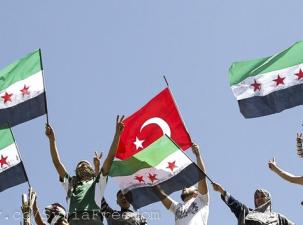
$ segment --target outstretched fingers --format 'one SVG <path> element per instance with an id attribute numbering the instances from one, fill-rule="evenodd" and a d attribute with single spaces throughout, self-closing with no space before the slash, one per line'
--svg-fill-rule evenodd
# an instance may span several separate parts
<path id="1" fill-rule="evenodd" d="M 121 133 L 122 132 L 124 128 L 124 124 L 123 121 L 125 116 L 123 114 L 121 117 L 118 115 L 117 114 L 116 121 L 116 133 L 117 131 L 120 135 Z"/>
<path id="2" fill-rule="evenodd" d="M 123 114 L 119 120 L 119 117 L 121 116 L 117 115 L 117 121 L 118 123 L 122 123 L 123 120 L 125 116 Z"/>
<path id="3" fill-rule="evenodd" d="M 103 153 L 102 152 L 99 154 L 98 155 L 97 151 L 95 151 L 95 158 L 100 160 L 102 157 Z"/>

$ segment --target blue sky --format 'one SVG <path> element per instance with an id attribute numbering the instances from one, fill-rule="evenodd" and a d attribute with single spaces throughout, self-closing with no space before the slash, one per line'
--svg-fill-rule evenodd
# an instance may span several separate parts
<path id="1" fill-rule="evenodd" d="M 274 156 L 281 167 L 299 175 L 303 173 L 302 168 L 302 160 L 296 156 L 295 143 L 296 132 L 302 131 L 302 105 L 275 115 L 254 119 L 244 119 L 239 111 L 237 103 L 230 89 L 228 79 L 228 69 L 232 62 L 268 56 L 283 50 L 302 38 L 301 20 L 301 1 L 262 1 L 220 0 L 206 1 L 188 0 L 146 1 L 125 0 L 99 1 L 65 1 L 35 0 L 21 1 L 11 0 L 0 3 L 0 68 L 38 48 L 42 49 L 50 121 L 55 130 L 61 158 L 67 169 L 72 173 L 77 162 L 82 159 L 92 160 L 94 151 L 108 151 L 114 132 L 115 118 L 117 114 L 130 115 L 166 86 L 161 76 L 166 75 L 187 127 L 193 140 L 200 145 L 209 176 L 221 184 L 237 198 L 248 205 L 253 207 L 253 194 L 256 188 L 262 187 L 270 190 L 273 197 L 273 209 L 285 215 L 295 222 L 299 224 L 302 207 L 299 203 L 303 200 L 302 187 L 287 183 L 279 178 L 268 169 L 267 162 Z M 32 185 L 38 193 L 38 205 L 43 207 L 53 202 L 65 203 L 65 195 L 51 161 L 47 139 L 44 134 L 45 116 L 18 126 L 13 130 Z M 19 224 L 13 217 L 20 208 L 21 194 L 27 191 L 27 185 L 23 184 L 0 193 L 0 224 L 10 225 Z M 209 224 L 236 224 L 236 219 L 210 186 L 210 207 Z M 159 203 L 141 209 L 159 213 L 160 220 L 150 220 L 148 224 L 174 224 L 174 216 Z M 110 180 L 105 195 L 112 206 L 116 208 L 115 195 L 118 188 L 116 183 Z M 180 202 L 180 192 L 171 196 Z M 188 151 L 189 156 L 194 156 Z"/>

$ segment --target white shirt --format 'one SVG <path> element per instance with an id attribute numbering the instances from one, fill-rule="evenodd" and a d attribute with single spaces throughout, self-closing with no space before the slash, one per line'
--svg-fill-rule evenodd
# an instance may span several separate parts
<path id="1" fill-rule="evenodd" d="M 173 201 L 169 210 L 175 214 L 175 224 L 178 225 L 207 225 L 208 216 L 209 212 L 209 195 L 208 193 L 204 195 L 203 195 L 199 193 L 197 197 L 189 200 L 185 203 L 178 203 L 174 201 Z"/>

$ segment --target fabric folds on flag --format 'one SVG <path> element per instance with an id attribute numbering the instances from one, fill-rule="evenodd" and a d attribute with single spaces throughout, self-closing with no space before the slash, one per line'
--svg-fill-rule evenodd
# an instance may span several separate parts
<path id="1" fill-rule="evenodd" d="M 132 205 L 136 209 L 140 208 L 160 200 L 158 195 L 155 193 L 154 186 L 158 185 L 168 195 L 185 187 L 193 185 L 202 179 L 205 175 L 184 153 L 170 138 L 164 135 L 146 148 L 126 160 L 114 161 L 109 174 L 119 183 L 120 188 L 125 195 L 127 199 Z"/>
<path id="2" fill-rule="evenodd" d="M 230 86 L 238 102 L 240 110 L 245 118 L 252 118 L 269 115 L 274 113 L 278 113 L 286 109 L 294 107 L 303 104 L 303 100 L 302 96 L 303 92 L 303 41 L 300 41 L 280 53 L 274 55 L 266 58 L 233 63 L 230 68 L 229 73 Z"/>
<path id="3" fill-rule="evenodd" d="M 46 113 L 45 93 L 44 89 L 42 73 L 41 57 L 40 50 L 31 53 L 14 63 L 9 65 L 0 71 L 0 127 L 8 123 L 10 127 L 14 126 L 42 115 Z"/>
<path id="4" fill-rule="evenodd" d="M 184 150 L 188 149 L 192 144 L 190 137 L 186 129 L 169 88 L 166 88 L 158 94 L 139 110 L 124 120 L 125 127 L 120 139 L 119 145 L 117 152 L 116 157 L 120 159 L 126 159 L 130 157 L 148 146 L 164 134 L 168 135 L 172 139 Z"/>
<path id="5" fill-rule="evenodd" d="M 19 156 L 15 142 L 10 129 L 8 128 L 2 128 L 4 129 L 0 129 L 0 191 L 3 191 L 11 187 L 18 185 L 22 183 L 27 182 L 27 176 L 24 170 L 24 168 L 21 160 Z"/>

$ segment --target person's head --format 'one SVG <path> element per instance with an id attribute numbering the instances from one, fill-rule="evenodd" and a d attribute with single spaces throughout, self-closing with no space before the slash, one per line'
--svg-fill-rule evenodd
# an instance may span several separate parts
<path id="1" fill-rule="evenodd" d="M 91 165 L 88 161 L 84 160 L 83 160 L 79 162 L 76 167 L 76 176 L 79 177 L 80 180 L 85 180 L 90 179 L 95 176 L 95 173 Z"/>
<path id="2" fill-rule="evenodd" d="M 121 190 L 120 189 L 117 193 L 117 204 L 123 209 L 129 209 L 130 205 L 130 204 L 125 197 Z"/>
<path id="3" fill-rule="evenodd" d="M 254 201 L 256 209 L 257 208 L 265 204 L 266 203 L 270 203 L 271 205 L 271 196 L 269 192 L 267 190 L 263 189 L 257 189 L 255 192 L 254 197 Z"/>
<path id="4" fill-rule="evenodd" d="M 53 203 L 45 208 L 45 213 L 47 217 L 47 222 L 51 225 L 69 225 L 69 224 L 66 217 L 66 211 L 64 207 L 61 204 L 57 203 Z"/>
<path id="5" fill-rule="evenodd" d="M 189 200 L 194 197 L 197 197 L 198 193 L 198 191 L 197 187 L 193 186 L 189 187 L 187 187 L 182 189 L 181 195 L 181 199 L 185 202 Z"/>

